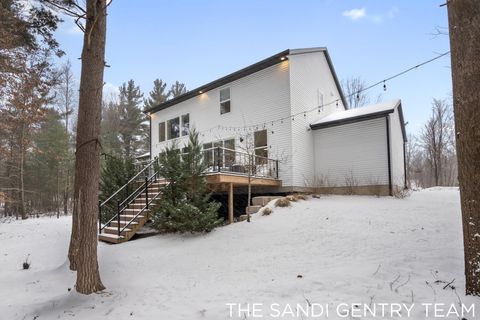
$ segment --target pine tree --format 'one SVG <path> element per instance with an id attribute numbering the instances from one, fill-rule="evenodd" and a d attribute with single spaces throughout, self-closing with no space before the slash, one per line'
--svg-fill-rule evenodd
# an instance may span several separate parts
<path id="1" fill-rule="evenodd" d="M 100 186 L 100 197 L 101 201 L 106 200 L 111 195 L 128 182 L 135 174 L 134 162 L 132 158 L 121 158 L 116 156 L 105 154 L 105 160 L 102 167 Z M 116 201 L 109 201 L 103 209 L 102 207 L 102 214 L 101 219 L 103 223 L 111 219 L 117 212 Z M 126 190 L 126 189 L 118 195 L 117 200 L 125 199 L 129 192 L 134 190 Z"/>
<path id="2" fill-rule="evenodd" d="M 66 179 L 65 173 L 62 169 L 65 165 L 69 156 L 69 137 L 62 123 L 60 114 L 54 108 L 47 111 L 46 119 L 41 124 L 34 136 L 33 141 L 35 151 L 27 163 L 26 172 L 26 184 L 35 196 L 36 207 L 51 211 L 56 211 L 59 215 L 61 195 L 63 191 L 60 187 Z"/>
<path id="3" fill-rule="evenodd" d="M 76 137 L 75 171 L 74 182 L 74 206 L 72 220 L 72 232 L 68 256 L 70 261 L 70 269 L 77 271 L 77 279 L 75 287 L 78 293 L 90 294 L 104 289 L 100 276 L 97 257 L 98 231 L 98 189 L 100 174 L 100 163 L 99 158 L 101 150 L 100 136 L 103 78 L 104 78 L 107 4 L 106 0 L 86 0 L 85 21 L 82 55 L 81 56 L 82 66 L 80 84 L 79 104 Z M 60 6 L 71 6 L 71 1 L 61 1 Z M 77 17 L 83 17 L 79 13 Z"/>
<path id="4" fill-rule="evenodd" d="M 140 107 L 142 101 L 143 95 L 140 90 L 139 86 L 136 86 L 134 80 L 129 80 L 128 83 L 125 83 L 119 88 L 120 92 L 119 110 L 121 127 L 120 128 L 120 136 L 124 150 L 124 154 L 127 158 L 132 156 L 137 153 L 138 146 L 140 139 L 138 138 L 146 128 L 145 121 L 147 120 Z"/>
<path id="5" fill-rule="evenodd" d="M 103 152 L 112 155 L 121 156 L 123 152 L 119 133 L 121 128 L 120 111 L 120 105 L 115 101 L 112 100 L 107 102 L 103 102 L 102 110 L 101 133 L 101 137 Z"/>
<path id="6" fill-rule="evenodd" d="M 223 220 L 218 218 L 218 211 L 220 204 L 210 200 L 211 194 L 208 190 L 208 188 L 205 174 L 209 165 L 204 160 L 201 145 L 199 141 L 199 134 L 193 129 L 189 135 L 189 143 L 186 148 L 186 152 L 183 157 L 184 172 L 186 173 L 186 194 L 188 202 L 194 207 L 199 210 L 190 210 L 191 218 L 191 226 L 190 230 L 199 231 L 204 231 L 209 232 L 221 223 Z"/>
<path id="7" fill-rule="evenodd" d="M 186 153 L 182 156 L 176 146 L 172 145 L 161 155 L 159 173 L 170 182 L 164 189 L 160 205 L 156 207 L 153 216 L 153 221 L 156 228 L 164 231 L 177 232 L 208 232 L 212 230 L 220 224 L 223 220 L 218 218 L 218 211 L 220 204 L 210 201 L 210 194 L 207 189 L 207 183 L 205 177 L 207 166 L 203 159 L 203 155 L 200 144 L 198 140 L 198 133 L 193 131 L 190 135 Z"/>
<path id="8" fill-rule="evenodd" d="M 186 93 L 187 91 L 185 84 L 181 83 L 178 81 L 176 81 L 171 87 L 169 91 L 168 96 L 172 98 L 175 98 Z"/>
<path id="9" fill-rule="evenodd" d="M 156 79 L 153 83 L 154 85 L 153 89 L 149 94 L 150 97 L 144 100 L 144 105 L 146 109 L 152 108 L 164 102 L 168 99 L 169 93 L 166 88 L 167 84 L 160 79 Z"/>

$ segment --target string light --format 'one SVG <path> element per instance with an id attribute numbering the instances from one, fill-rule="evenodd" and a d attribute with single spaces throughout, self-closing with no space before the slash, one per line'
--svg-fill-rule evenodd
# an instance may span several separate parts
<path id="1" fill-rule="evenodd" d="M 386 82 L 403 75 L 409 72 L 443 57 L 449 54 L 450 50 L 446 52 L 405 70 L 394 75 L 372 84 L 345 97 L 347 99 L 353 96 L 355 96 L 357 100 L 360 99 L 360 93 L 364 92 L 373 88 L 380 85 L 383 85 L 383 90 L 386 91 L 387 87 Z M 247 126 L 229 127 L 225 127 L 218 125 L 215 127 L 198 132 L 205 137 L 204 132 L 209 132 L 211 133 L 213 129 L 223 130 L 227 130 L 230 128 L 235 131 L 241 132 L 242 128 L 244 132 L 252 130 L 255 128 L 258 130 L 258 126 L 263 124 L 254 124 Z M 319 114 L 321 111 L 320 106 L 317 107 L 307 110 L 296 113 L 291 116 L 291 120 L 294 121 L 296 116 L 303 114 L 306 119 L 306 114 L 317 110 Z M 323 103 L 321 107 L 329 106 L 335 103 L 336 107 L 339 108 L 339 98 L 328 103 Z M 280 122 L 282 125 L 285 119 L 286 121 L 290 117 L 285 117 L 270 121 L 272 126 L 276 123 Z M 264 127 L 265 127 L 265 123 L 263 123 Z M 272 132 L 273 135 L 273 129 Z"/>

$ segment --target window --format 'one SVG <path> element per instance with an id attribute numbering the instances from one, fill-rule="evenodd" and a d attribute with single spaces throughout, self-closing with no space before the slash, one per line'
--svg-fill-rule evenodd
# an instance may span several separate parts
<path id="1" fill-rule="evenodd" d="M 212 167 L 213 165 L 213 154 L 212 143 L 205 143 L 207 144 L 203 144 L 204 160 L 210 168 L 211 165 Z"/>
<path id="2" fill-rule="evenodd" d="M 254 133 L 254 149 L 256 157 L 256 161 L 255 161 L 257 165 L 267 163 L 268 154 L 267 137 L 267 130 L 262 130 Z"/>
<path id="3" fill-rule="evenodd" d="M 229 113 L 231 108 L 230 93 L 230 88 L 220 89 L 220 114 Z"/>
<path id="4" fill-rule="evenodd" d="M 178 117 L 167 121 L 167 138 L 168 140 L 172 139 L 177 138 L 180 136 L 180 118 Z"/>
<path id="5" fill-rule="evenodd" d="M 165 141 L 165 122 L 161 122 L 160 124 L 159 122 L 159 142 L 161 142 Z"/>
<path id="6" fill-rule="evenodd" d="M 226 166 L 230 166 L 234 164 L 235 160 L 235 141 L 234 139 L 224 140 L 224 148 L 227 150 L 224 150 L 224 161 Z"/>
<path id="7" fill-rule="evenodd" d="M 190 131 L 189 129 L 190 127 L 189 118 L 189 114 L 186 114 L 181 116 L 181 135 L 184 136 L 188 135 Z"/>
<path id="8" fill-rule="evenodd" d="M 207 143 L 203 145 L 204 159 L 208 166 L 213 168 L 214 170 L 218 170 L 218 164 L 221 167 L 228 167 L 233 165 L 235 161 L 235 139 L 227 139 L 229 140 L 218 141 L 211 143 Z M 219 150 L 216 148 L 218 147 L 222 148 Z M 228 148 L 230 150 L 224 150 Z M 220 154 L 217 153 L 220 151 Z"/>

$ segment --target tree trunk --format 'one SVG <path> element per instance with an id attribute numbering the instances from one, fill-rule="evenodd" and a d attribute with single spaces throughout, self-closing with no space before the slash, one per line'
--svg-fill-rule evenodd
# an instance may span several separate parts
<path id="1" fill-rule="evenodd" d="M 251 204 L 251 183 L 253 171 L 253 163 L 254 163 L 253 159 L 253 155 L 248 155 L 249 160 L 248 179 L 248 187 L 247 194 L 248 192 L 247 201 L 247 222 L 249 222 L 251 221 L 250 212 L 249 208 Z"/>
<path id="2" fill-rule="evenodd" d="M 24 145 L 25 133 L 25 128 L 24 130 L 25 125 L 22 123 L 21 127 L 20 144 L 20 150 L 19 173 L 19 184 L 20 200 L 19 205 L 20 213 L 21 217 L 23 220 L 28 218 L 26 214 L 25 205 L 24 179 L 24 165 L 25 149 Z"/>
<path id="3" fill-rule="evenodd" d="M 80 89 L 77 132 L 74 189 L 74 212 L 71 243 L 73 246 L 71 263 L 77 266 L 77 275 L 76 290 L 83 294 L 90 294 L 105 289 L 100 278 L 97 257 L 97 245 L 98 191 L 100 171 L 100 155 L 101 149 L 99 140 L 100 134 L 101 111 L 105 52 L 106 24 L 106 0 L 86 0 L 87 12 L 86 28 L 82 53 L 82 64 Z"/>
<path id="4" fill-rule="evenodd" d="M 57 184 L 56 201 L 57 219 L 59 218 L 60 214 L 60 169 L 58 166 L 57 171 Z"/>
<path id="5" fill-rule="evenodd" d="M 450 37 L 454 108 L 457 156 L 464 238 L 466 286 L 466 295 L 480 295 L 480 241 L 478 237 L 480 233 L 480 176 L 480 91 L 478 87 L 480 83 L 480 29 L 480 8 L 478 0 L 449 0 L 448 5 L 449 33 Z"/>

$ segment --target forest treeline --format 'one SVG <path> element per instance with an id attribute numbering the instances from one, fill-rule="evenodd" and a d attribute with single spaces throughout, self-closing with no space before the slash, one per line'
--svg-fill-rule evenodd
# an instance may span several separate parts
<path id="1" fill-rule="evenodd" d="M 49 10 L 41 6 L 28 8 L 19 1 L 1 1 L 0 18 L 2 22 L 0 29 L 0 215 L 25 218 L 33 214 L 50 213 L 59 215 L 69 213 L 72 207 L 73 173 L 75 153 L 76 114 L 78 107 L 78 97 L 79 83 L 70 63 L 54 38 L 54 32 L 61 20 Z M 118 92 L 107 97 L 103 105 L 101 142 L 102 146 L 103 162 L 110 156 L 126 161 L 147 152 L 149 143 L 148 120 L 142 110 L 187 92 L 185 85 L 177 81 L 170 86 L 160 79 L 153 81 L 153 89 L 145 96 L 132 79 L 119 86 Z"/>
<path id="2" fill-rule="evenodd" d="M 30 215 L 43 213 L 68 214 L 71 210 L 74 170 L 76 119 L 79 83 L 70 63 L 54 37 L 54 33 L 61 20 L 43 6 L 26 8 L 22 1 L 6 0 L 0 2 L 0 104 L 0 215 L 26 218 Z M 136 157 L 148 152 L 150 142 L 148 120 L 142 109 L 151 107 L 187 92 L 185 85 L 178 81 L 168 86 L 162 79 L 155 79 L 151 92 L 144 94 L 134 80 L 128 80 L 118 88 L 118 92 L 105 97 L 102 110 L 101 138 L 103 173 L 101 198 L 125 182 L 135 169 L 131 165 Z M 435 185 L 457 185 L 457 168 L 454 142 L 452 109 L 448 100 L 434 99 L 431 116 L 417 136 L 410 135 L 406 150 L 407 167 L 410 184 L 414 187 L 427 187 Z M 344 83 L 344 92 L 350 99 L 351 107 L 360 107 L 372 101 L 364 93 L 355 95 L 350 93 L 361 92 L 366 83 L 356 78 Z"/>

